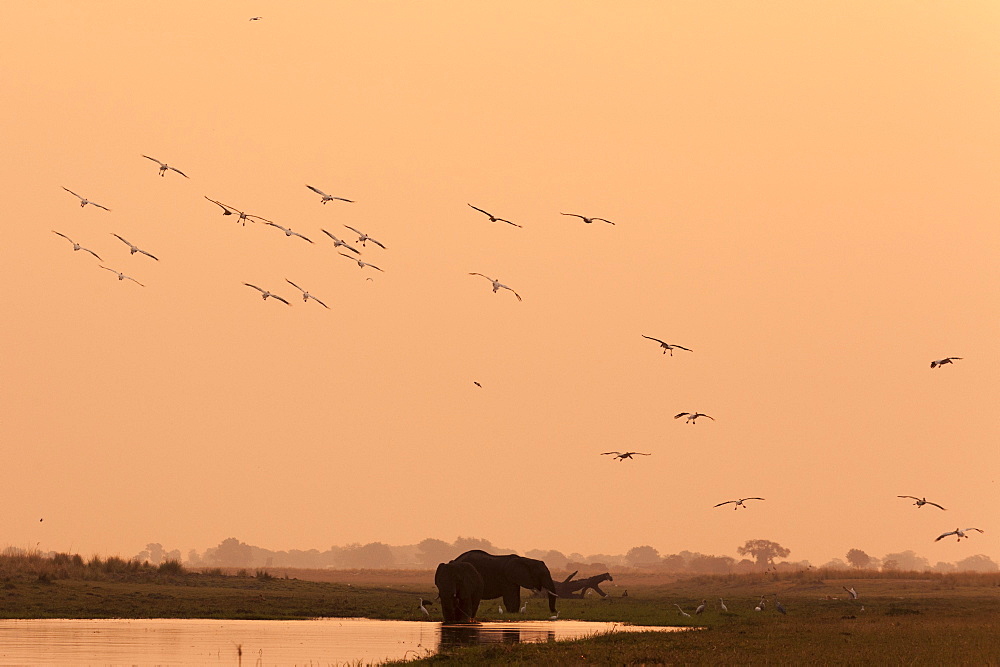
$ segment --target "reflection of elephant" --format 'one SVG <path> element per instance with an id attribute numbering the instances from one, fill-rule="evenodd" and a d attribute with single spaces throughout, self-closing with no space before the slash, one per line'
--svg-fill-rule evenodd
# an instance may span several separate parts
<path id="1" fill-rule="evenodd" d="M 435 576 L 435 584 L 438 589 L 445 623 L 473 623 L 482 597 L 484 583 L 480 574 L 471 564 L 452 561 L 439 564 Z"/>
<path id="2" fill-rule="evenodd" d="M 505 608 L 509 614 L 521 610 L 520 588 L 525 588 L 535 591 L 545 591 L 548 595 L 550 612 L 556 615 L 556 602 L 555 585 L 548 569 L 543 561 L 515 555 L 492 555 L 480 550 L 471 550 L 457 557 L 453 562 L 471 563 L 482 577 L 484 583 L 482 595 L 482 599 L 492 599 L 502 597 Z"/>

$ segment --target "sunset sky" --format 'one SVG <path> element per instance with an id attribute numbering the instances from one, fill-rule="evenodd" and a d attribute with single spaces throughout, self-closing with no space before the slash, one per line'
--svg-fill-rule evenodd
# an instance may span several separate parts
<path id="1" fill-rule="evenodd" d="M 1000 5 L 994 2 L 470 2 L 184 1 L 155 3 L 36 1 L 5 4 L 0 30 L 4 282 L 0 409 L 4 477 L 0 540 L 10 546 L 130 556 L 152 541 L 187 552 L 233 538 L 271 549 L 326 549 L 336 544 L 481 537 L 512 548 L 616 554 L 638 545 L 732 556 L 747 539 L 772 539 L 817 565 L 857 547 L 874 556 L 911 549 L 935 564 L 983 553 L 1000 562 L 998 507 L 1000 342 Z M 342 258 L 322 228 L 353 243 L 357 227 L 386 245 L 358 247 L 379 272 Z M 309 236 L 313 244 L 261 223 L 240 226 L 206 196 Z M 743 511 L 713 504 L 747 495 L 767 498 Z M 986 530 L 959 544 L 938 534 L 972 526 Z M 667 356 L 643 334 L 690 348 Z M 600 453 L 613 450 L 652 453 L 623 463 Z M 687 410 L 713 415 L 690 426 L 672 416 Z M 322 203 L 306 184 L 355 202 Z M 923 496 L 948 508 L 916 507 L 899 494 Z M 145 153 L 181 170 L 161 178 Z M 243 282 L 271 290 L 292 304 L 263 299 Z M 131 255 L 115 233 L 160 258 Z M 287 278 L 331 306 L 304 302 Z M 524 298 L 518 299 L 470 271 L 497 278 Z M 604 217 L 617 224 L 585 223 L 562 212 Z M 469 203 L 523 226 L 492 223 Z M 84 207 L 65 187 L 112 210 Z M 951 356 L 964 359 L 932 370 L 929 361 Z M 97 253 L 76 252 L 55 230 Z M 119 281 L 102 264 L 142 282 Z"/>

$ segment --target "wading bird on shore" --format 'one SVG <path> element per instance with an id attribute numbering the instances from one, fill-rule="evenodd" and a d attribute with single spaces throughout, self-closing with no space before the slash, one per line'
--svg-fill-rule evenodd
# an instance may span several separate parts
<path id="1" fill-rule="evenodd" d="M 322 232 L 332 239 L 334 243 L 336 248 L 341 246 L 357 254 L 360 254 L 360 251 L 359 251 L 325 229 L 321 229 Z"/>
<path id="2" fill-rule="evenodd" d="M 307 237 L 301 234 L 274 222 L 269 222 L 269 221 L 265 224 L 281 229 L 285 233 L 286 237 L 295 236 L 302 238 L 308 242 L 313 243 L 313 241 Z"/>
<path id="3" fill-rule="evenodd" d="M 963 538 L 967 538 L 969 537 L 966 533 L 969 531 L 976 531 L 980 533 L 984 533 L 983 529 L 976 528 L 972 528 L 960 529 L 956 528 L 955 530 L 943 534 L 939 536 L 935 539 L 935 542 L 940 540 L 948 536 L 953 534 L 957 536 L 957 541 L 959 541 Z"/>
<path id="4" fill-rule="evenodd" d="M 714 421 L 714 418 L 704 413 L 697 412 L 693 413 L 683 412 L 674 416 L 675 420 L 681 417 L 687 417 L 685 423 L 695 423 L 695 420 L 701 417 L 706 417 Z"/>
<path id="5" fill-rule="evenodd" d="M 852 600 L 857 600 L 858 598 L 858 594 L 853 586 L 850 588 L 845 587 L 841 587 L 850 595 Z"/>
<path id="6" fill-rule="evenodd" d="M 272 222 L 268 220 L 256 215 L 246 213 L 237 209 L 224 204 L 216 200 L 213 200 L 205 196 L 207 200 L 220 206 L 223 210 L 223 215 L 225 216 L 237 214 L 238 216 L 237 222 L 245 225 L 247 220 L 253 222 L 258 220 L 267 223 Z"/>
<path id="7" fill-rule="evenodd" d="M 775 602 L 775 606 L 778 612 L 779 612 L 783 615 L 787 613 L 787 612 L 783 605 L 776 598 Z"/>
<path id="8" fill-rule="evenodd" d="M 54 230 L 51 231 L 55 234 L 69 241 L 72 245 L 74 251 L 82 250 L 92 255 L 99 260 L 103 261 L 102 258 L 93 251 L 85 247 L 74 241 L 67 236 Z"/>
<path id="9" fill-rule="evenodd" d="M 914 503 L 915 506 L 921 507 L 925 505 L 932 505 L 940 509 L 945 510 L 945 508 L 936 503 L 926 500 L 926 498 L 920 498 L 912 496 L 904 495 L 900 495 L 899 498 L 904 498 L 913 499 L 917 502 Z"/>
<path id="10" fill-rule="evenodd" d="M 352 227 L 348 225 L 344 225 L 345 227 L 359 235 L 358 242 L 365 246 L 367 241 L 370 241 L 382 248 L 385 250 L 386 246 L 372 237 L 363 232 Z"/>
<path id="11" fill-rule="evenodd" d="M 89 204 L 107 211 L 111 210 L 95 202 L 83 197 L 63 186 L 62 186 L 64 190 L 77 197 L 80 201 L 80 206 L 83 207 Z"/>
<path id="12" fill-rule="evenodd" d="M 261 293 L 263 301 L 270 297 L 271 297 L 287 305 L 291 305 L 288 301 L 276 294 L 272 293 L 257 286 L 247 283 L 243 284 L 256 290 Z"/>
<path id="13" fill-rule="evenodd" d="M 626 459 L 630 459 L 634 460 L 633 457 L 635 455 L 642 455 L 647 456 L 652 454 L 647 453 L 635 452 L 623 452 L 614 451 L 610 452 L 605 452 L 601 455 L 614 455 L 612 459 L 616 459 L 620 462 Z"/>
<path id="14" fill-rule="evenodd" d="M 491 222 L 504 222 L 513 226 L 518 227 L 523 227 L 520 225 L 512 222 L 506 219 L 500 218 L 482 209 L 472 205 L 473 204 L 467 204 L 472 208 L 484 214 L 488 217 Z"/>
<path id="15" fill-rule="evenodd" d="M 765 500 L 764 498 L 756 497 L 749 497 L 736 500 L 727 501 L 714 505 L 714 507 L 719 507 L 727 504 L 734 503 L 735 505 L 734 510 L 737 510 L 741 507 L 745 508 L 747 507 L 744 503 L 744 501 L 751 500 Z"/>
<path id="16" fill-rule="evenodd" d="M 720 605 L 720 609 L 724 612 L 728 612 L 728 608 L 725 604 L 722 598 L 720 598 L 719 601 Z"/>
<path id="17" fill-rule="evenodd" d="M 359 258 L 358 258 L 339 252 L 338 254 L 356 262 L 360 268 L 370 267 L 379 271 L 384 272 L 382 269 L 370 263 L 368 263 Z"/>
<path id="18" fill-rule="evenodd" d="M 946 358 L 932 361 L 930 364 L 931 369 L 948 364 L 953 364 L 954 360 L 960 360 L 964 358 L 958 357 L 948 357 Z"/>
<path id="19" fill-rule="evenodd" d="M 307 188 L 321 196 L 321 203 L 324 204 L 330 201 L 338 200 L 350 203 L 354 203 L 354 201 L 340 197 L 333 196 L 326 193 L 313 186 L 306 184 Z"/>
<path id="20" fill-rule="evenodd" d="M 705 611 L 707 604 L 707 600 L 703 599 L 702 603 L 697 607 L 695 611 L 695 615 L 699 615 L 703 613 Z"/>
<path id="21" fill-rule="evenodd" d="M 678 610 L 681 615 L 688 618 L 691 618 L 691 615 L 686 612 L 676 603 L 674 603 Z"/>
<path id="22" fill-rule="evenodd" d="M 430 615 L 428 610 L 426 609 L 425 605 L 430 605 L 434 602 L 423 599 L 421 596 L 419 599 L 419 609 L 429 618 Z"/>
<path id="23" fill-rule="evenodd" d="M 185 173 L 174 167 L 170 166 L 166 163 L 162 162 L 157 159 L 147 155 L 142 155 L 142 156 L 155 162 L 159 165 L 159 176 L 163 177 L 168 169 L 174 171 L 179 174 L 186 178 L 189 178 Z"/>
<path id="24" fill-rule="evenodd" d="M 312 299 L 321 305 L 325 308 L 329 308 L 326 304 L 307 291 L 300 287 L 296 284 L 286 278 L 286 281 L 301 292 L 303 297 L 303 302 L 306 302 L 310 299 Z"/>
<path id="25" fill-rule="evenodd" d="M 652 340 L 660 344 L 663 349 L 663 354 L 666 354 L 669 350 L 671 357 L 673 349 L 681 349 L 687 351 L 692 351 L 691 349 L 678 345 L 674 344 L 670 344 L 656 338 L 644 335 L 642 337 Z"/>
<path id="26" fill-rule="evenodd" d="M 111 234 L 130 247 L 130 254 L 133 255 L 138 252 L 139 253 L 147 256 L 159 262 L 158 258 L 146 251 L 145 251 L 131 243 L 116 233 Z"/>
<path id="27" fill-rule="evenodd" d="M 589 224 L 595 221 L 601 221 L 607 223 L 611 225 L 615 225 L 615 223 L 611 221 L 604 218 L 598 217 L 587 217 L 579 214 L 569 213 L 561 213 L 561 215 L 567 216 L 571 216 L 579 218 L 585 223 Z"/>
<path id="28" fill-rule="evenodd" d="M 470 272 L 469 275 L 476 275 L 481 276 L 491 281 L 492 285 L 492 289 L 495 294 L 499 288 L 507 289 L 512 292 L 519 301 L 523 300 L 518 293 L 508 286 L 501 283 L 496 279 L 491 278 L 483 274 L 475 272 Z"/>
<path id="29" fill-rule="evenodd" d="M 130 280 L 141 286 L 145 286 L 144 285 L 132 277 L 128 276 L 123 273 L 110 268 L 103 265 L 100 265 L 101 268 L 112 272 L 116 274 L 119 281 L 126 280 Z"/>

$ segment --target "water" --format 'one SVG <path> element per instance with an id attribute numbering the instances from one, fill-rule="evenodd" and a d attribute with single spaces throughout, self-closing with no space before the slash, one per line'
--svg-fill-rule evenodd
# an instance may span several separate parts
<path id="1" fill-rule="evenodd" d="M 648 628 L 611 623 L 567 621 L 537 621 L 444 627 L 437 622 L 388 621 L 366 619 L 330 618 L 294 621 L 180 619 L 113 619 L 75 620 L 58 619 L 0 620 L 0 665 L 234 665 L 261 666 L 363 664 L 388 660 L 429 656 L 441 647 L 480 643 L 546 641 L 576 638 L 607 631 L 676 630 L 684 628 Z"/>

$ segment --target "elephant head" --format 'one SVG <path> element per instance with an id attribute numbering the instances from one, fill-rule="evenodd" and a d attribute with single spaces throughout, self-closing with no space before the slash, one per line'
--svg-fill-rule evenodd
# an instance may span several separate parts
<path id="1" fill-rule="evenodd" d="M 536 593 L 545 593 L 548 597 L 550 611 L 554 614 L 556 613 L 556 589 L 549 570 L 543 561 L 525 557 L 515 556 L 503 563 L 503 572 L 508 579 L 516 583 L 520 587 L 529 589 Z"/>
<path id="2" fill-rule="evenodd" d="M 453 561 L 439 564 L 435 576 L 435 584 L 438 589 L 445 623 L 473 623 L 483 592 L 483 578 L 472 564 Z"/>

